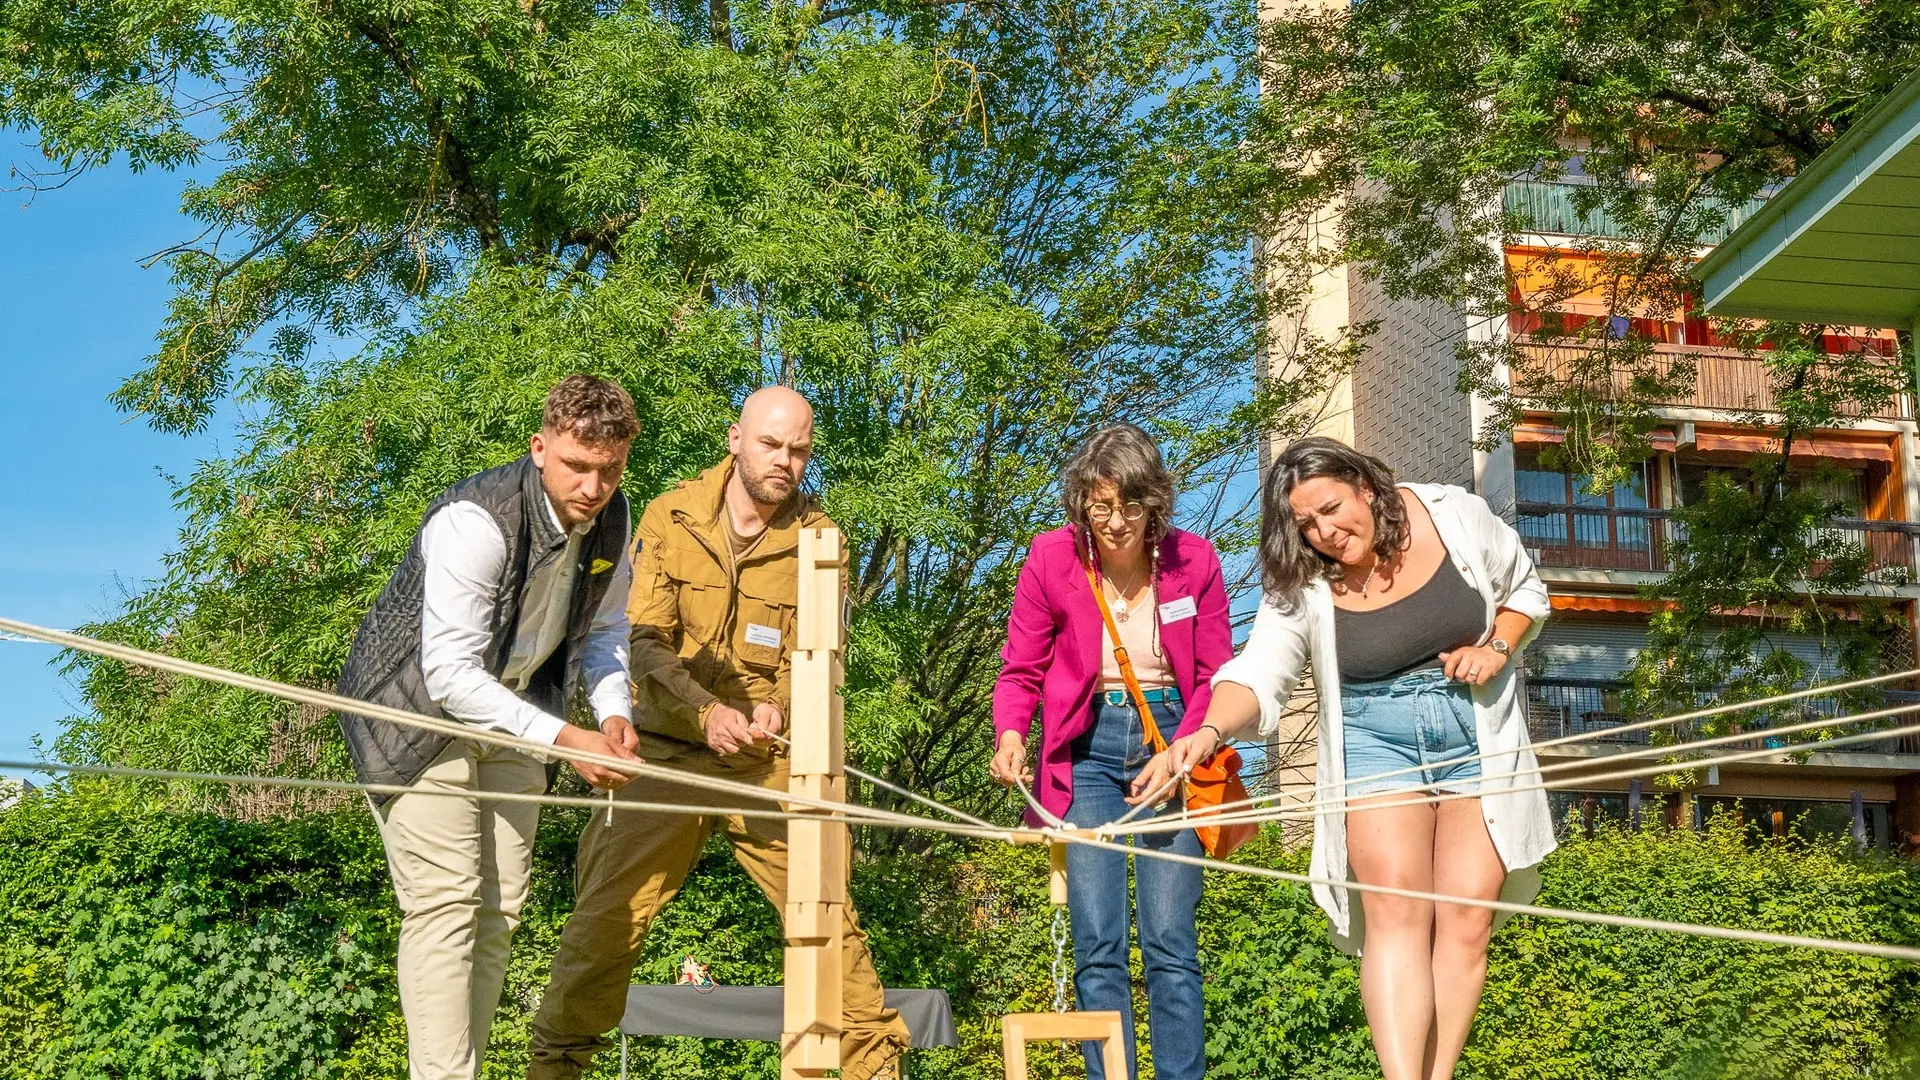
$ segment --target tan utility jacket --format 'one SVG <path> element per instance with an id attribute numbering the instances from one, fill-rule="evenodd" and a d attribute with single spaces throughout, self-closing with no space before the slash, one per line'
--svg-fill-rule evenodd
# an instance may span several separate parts
<path id="1" fill-rule="evenodd" d="M 730 455 L 719 464 L 653 499 L 640 517 L 633 553 L 633 584 L 628 610 L 632 625 L 631 671 L 634 682 L 634 721 L 639 731 L 688 743 L 705 744 L 704 711 L 716 699 L 749 715 L 759 703 L 772 702 L 790 719 L 792 642 L 797 604 L 798 530 L 835 525 L 806 495 L 789 501 L 738 565 L 734 567 L 724 519 L 724 490 L 735 463 Z"/>

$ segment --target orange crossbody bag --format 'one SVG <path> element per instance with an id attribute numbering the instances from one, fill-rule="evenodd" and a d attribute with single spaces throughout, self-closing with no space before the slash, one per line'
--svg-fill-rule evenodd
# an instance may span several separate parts
<path id="1" fill-rule="evenodd" d="M 1242 758 L 1231 746 L 1222 745 L 1208 758 L 1194 767 L 1184 782 L 1185 806 L 1189 814 L 1210 814 L 1213 808 L 1229 802 L 1239 803 L 1249 797 L 1239 774 Z M 1086 572 L 1109 636 L 1114 644 L 1114 656 L 1130 696 L 1140 716 L 1148 744 L 1158 753 L 1164 753 L 1169 746 L 1152 715 L 1136 677 L 1097 573 L 1088 565 Z M 1245 823 L 1220 826 L 1195 825 L 1195 831 L 1205 851 L 1214 858 L 1225 858 L 1257 834 L 1257 824 Z"/>

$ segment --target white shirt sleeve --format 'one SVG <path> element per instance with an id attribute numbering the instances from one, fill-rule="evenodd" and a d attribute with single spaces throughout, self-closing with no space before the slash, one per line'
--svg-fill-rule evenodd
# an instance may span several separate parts
<path id="1" fill-rule="evenodd" d="M 1526 550 L 1525 542 L 1510 524 L 1494 512 L 1484 499 L 1467 493 L 1464 497 L 1471 520 L 1467 523 L 1483 544 L 1487 570 L 1497 606 L 1507 608 L 1528 616 L 1532 622 L 1522 640 L 1509 643 L 1516 652 L 1526 646 L 1538 633 L 1551 613 L 1550 596 Z"/>
<path id="2" fill-rule="evenodd" d="M 1222 683 L 1235 683 L 1245 686 L 1253 692 L 1260 706 L 1260 734 L 1268 738 L 1277 732 L 1286 702 L 1308 666 L 1309 652 L 1304 611 L 1307 598 L 1303 597 L 1294 605 L 1292 613 L 1284 612 L 1270 598 L 1264 598 L 1256 612 L 1250 633 L 1240 652 L 1216 671 L 1211 683 L 1216 689 Z"/>
<path id="3" fill-rule="evenodd" d="M 506 541 L 492 517 L 476 503 L 454 501 L 437 512 L 424 527 L 421 540 L 424 560 L 421 661 L 427 692 L 434 702 L 455 719 L 551 745 L 557 739 L 565 722 L 520 698 L 486 670 L 484 658 L 491 639 L 495 595 L 506 573 Z"/>
<path id="4" fill-rule="evenodd" d="M 631 527 L 629 523 L 627 532 L 606 593 L 594 616 L 584 645 L 583 674 L 595 720 L 600 723 L 613 716 L 631 719 L 630 656 L 630 621 L 626 610 L 632 583 L 631 545 Z"/>

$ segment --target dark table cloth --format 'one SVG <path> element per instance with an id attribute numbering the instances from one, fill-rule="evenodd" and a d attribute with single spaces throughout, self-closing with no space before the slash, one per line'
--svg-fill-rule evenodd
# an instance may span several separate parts
<path id="1" fill-rule="evenodd" d="M 784 1021 L 784 992 L 782 987 L 718 986 L 704 992 L 687 985 L 661 986 L 631 985 L 619 1030 L 630 1036 L 689 1036 L 703 1038 L 779 1041 Z M 897 989 L 886 991 L 886 1006 L 899 1011 L 909 1027 L 913 1049 L 958 1045 L 949 999 L 942 990 Z"/>

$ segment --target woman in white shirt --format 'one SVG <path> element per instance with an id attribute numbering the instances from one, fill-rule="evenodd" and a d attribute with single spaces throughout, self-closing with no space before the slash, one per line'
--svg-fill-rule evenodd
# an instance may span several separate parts
<path id="1" fill-rule="evenodd" d="M 1263 736 L 1276 730 L 1283 706 L 1302 675 L 1311 669 L 1318 694 L 1317 807 L 1312 857 L 1313 876 L 1481 899 L 1530 900 L 1538 891 L 1537 865 L 1555 846 L 1544 792 L 1508 790 L 1538 781 L 1512 660 L 1548 615 L 1548 597 L 1515 531 L 1479 497 L 1455 486 L 1395 484 L 1386 465 L 1333 439 L 1296 441 L 1277 459 L 1264 482 L 1260 556 L 1265 595 L 1243 651 L 1217 672 L 1204 726 L 1172 745 L 1172 766 L 1183 769 L 1211 754 L 1220 740 L 1258 722 Z M 1444 1080 L 1453 1076 L 1482 993 L 1492 911 L 1362 892 L 1356 908 L 1347 889 L 1317 884 L 1313 890 L 1340 948 L 1361 955 L 1362 996 L 1385 1080 Z M 1419 796 L 1440 792 L 1467 795 L 1431 803 Z"/>

